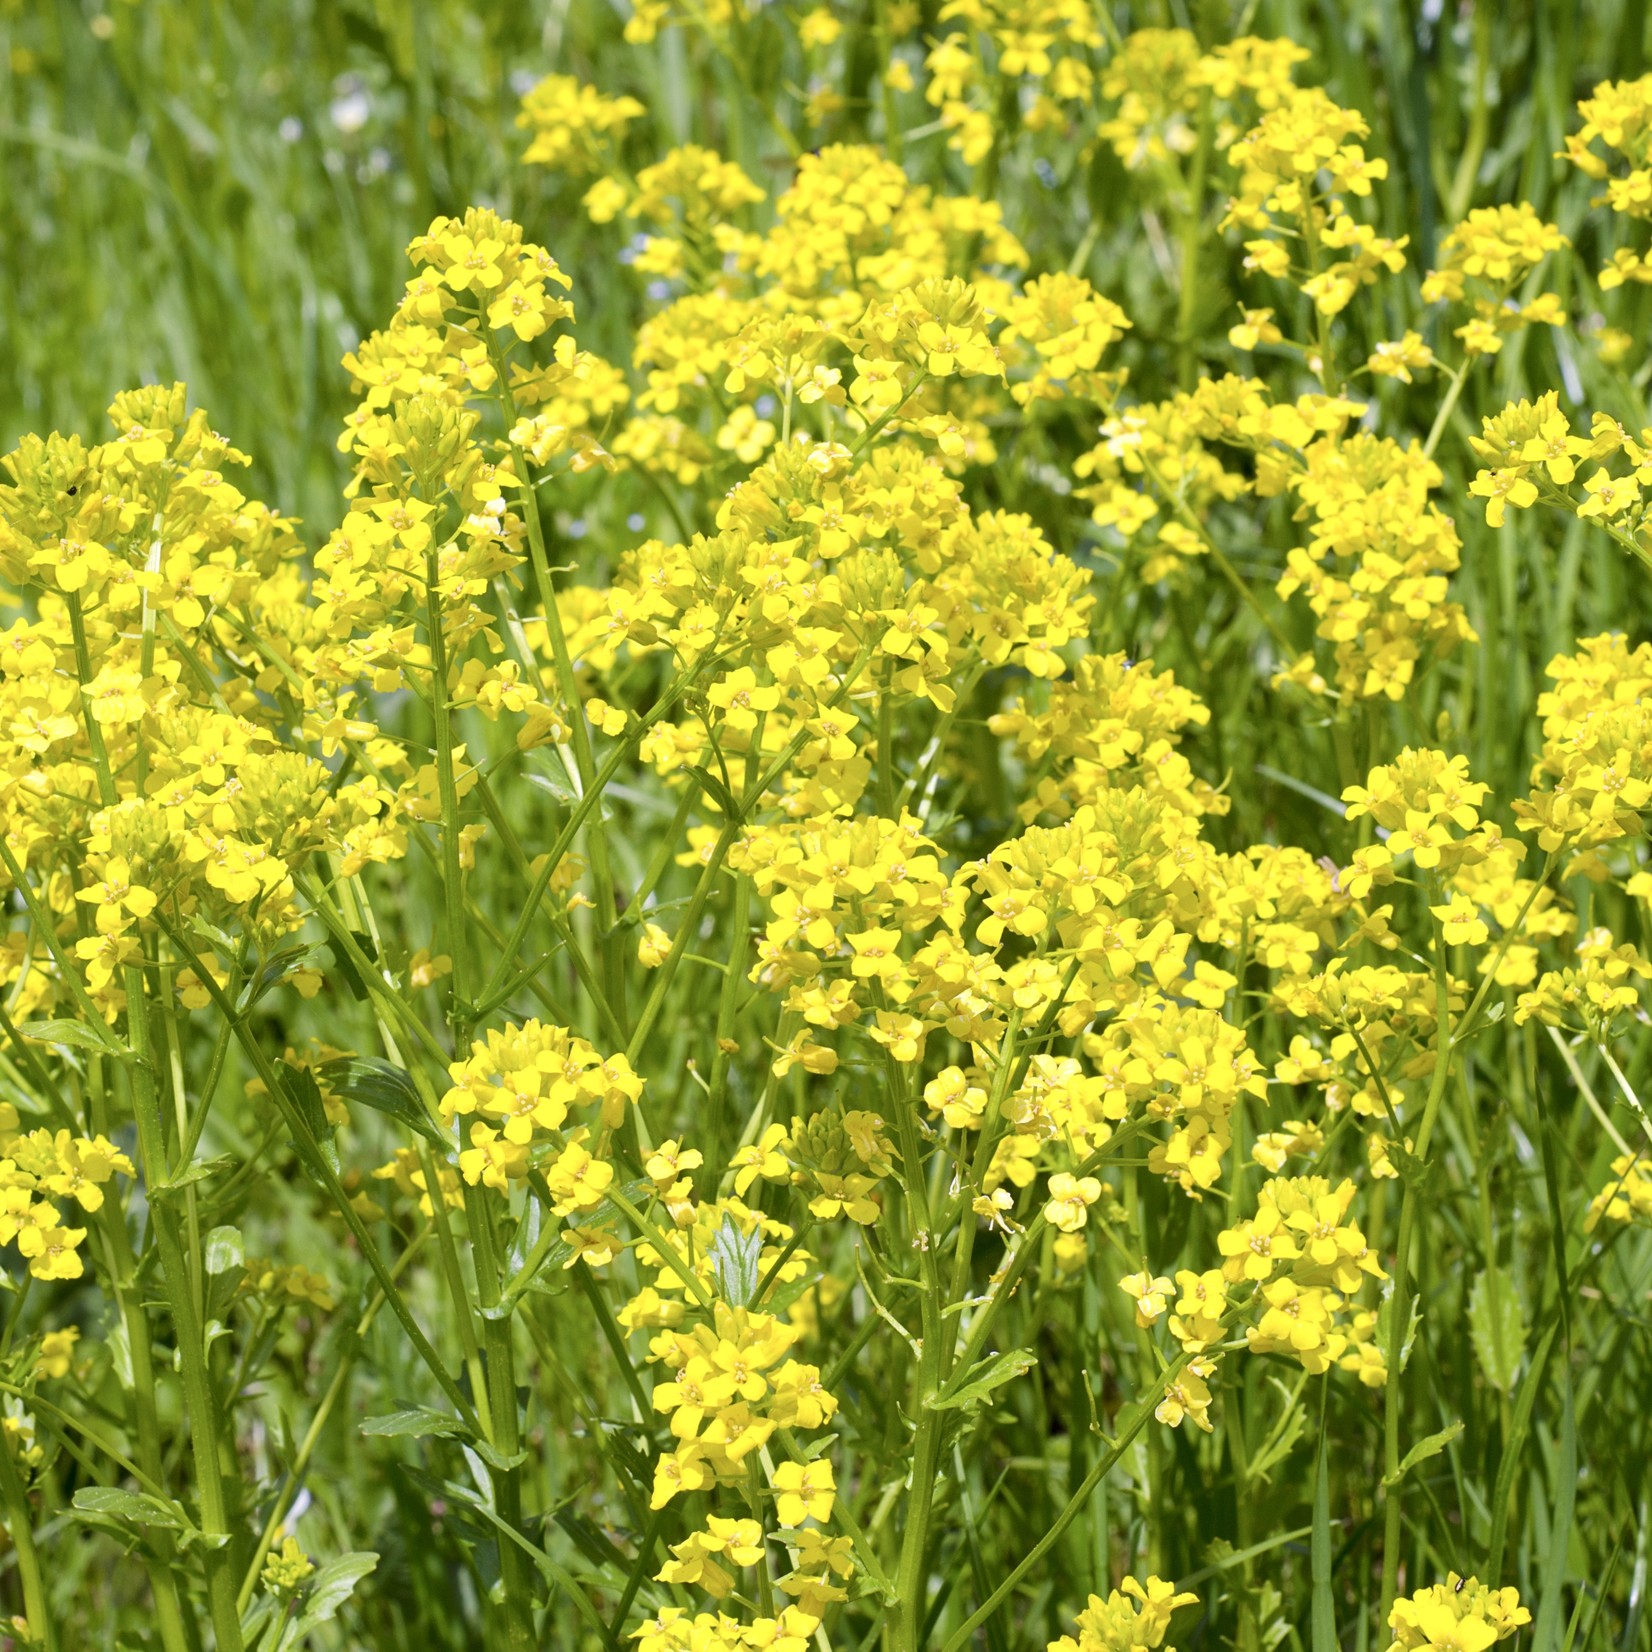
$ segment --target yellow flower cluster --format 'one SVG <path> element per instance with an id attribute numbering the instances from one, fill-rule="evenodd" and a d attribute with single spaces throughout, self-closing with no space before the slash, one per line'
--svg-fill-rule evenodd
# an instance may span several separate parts
<path id="1" fill-rule="evenodd" d="M 236 1290 L 240 1296 L 258 1298 L 274 1309 L 298 1302 L 310 1305 L 324 1313 L 330 1313 L 338 1307 L 338 1298 L 325 1276 L 298 1264 L 286 1265 L 263 1259 L 248 1258 Z"/>
<path id="2" fill-rule="evenodd" d="M 1652 1162 L 1643 1150 L 1634 1154 L 1620 1154 L 1611 1161 L 1608 1183 L 1591 1201 L 1585 1220 L 1585 1230 L 1592 1232 L 1602 1219 L 1616 1223 L 1637 1222 L 1652 1225 Z"/>
<path id="3" fill-rule="evenodd" d="M 1187 30 L 1142 28 L 1125 36 L 1100 77 L 1103 96 L 1116 102 L 1116 111 L 1099 125 L 1098 133 L 1130 171 L 1146 174 L 1149 180 L 1169 172 L 1198 148 L 1204 130 L 1217 154 L 1225 154 L 1256 113 L 1272 110 L 1293 92 L 1292 72 L 1310 54 L 1290 40 L 1243 36 L 1201 52 L 1197 37 Z"/>
<path id="4" fill-rule="evenodd" d="M 1531 1613 L 1520 1604 L 1518 1591 L 1511 1587 L 1497 1589 L 1451 1572 L 1446 1583 L 1430 1586 L 1395 1602 L 1388 1624 L 1396 1634 L 1388 1652 L 1415 1652 L 1426 1647 L 1431 1652 L 1482 1652 L 1498 1642 L 1509 1638 L 1531 1621 Z"/>
<path id="5" fill-rule="evenodd" d="M 1546 851 L 1594 849 L 1641 833 L 1641 812 L 1652 798 L 1652 647 L 1644 643 L 1632 649 L 1621 633 L 1582 639 L 1572 655 L 1556 656 L 1547 668 L 1554 686 L 1538 697 L 1537 710 L 1543 729 L 1543 748 L 1533 770 L 1533 793 L 1513 806 L 1522 829 L 1535 832 L 1540 847 Z"/>
<path id="6" fill-rule="evenodd" d="M 265 1562 L 261 1575 L 261 1580 L 266 1590 L 275 1595 L 289 1596 L 296 1592 L 317 1570 L 295 1537 L 287 1535 L 282 1541 L 280 1548 L 271 1552 Z"/>
<path id="7" fill-rule="evenodd" d="M 1459 565 L 1460 542 L 1453 522 L 1429 497 L 1441 484 L 1441 472 L 1417 448 L 1347 428 L 1363 411 L 1361 404 L 1338 397 L 1309 394 L 1291 403 L 1277 403 L 1260 381 L 1229 376 L 1176 401 L 1172 441 L 1199 443 L 1187 465 L 1155 470 L 1157 488 L 1169 491 L 1178 472 L 1201 475 L 1204 449 L 1217 444 L 1238 448 L 1255 457 L 1254 493 L 1265 499 L 1287 493 L 1299 502 L 1299 517 L 1310 525 L 1306 544 L 1289 550 L 1277 590 L 1285 598 L 1303 592 L 1318 620 L 1317 635 L 1333 646 L 1338 690 L 1350 698 L 1403 697 L 1419 666 L 1474 638 L 1463 609 L 1448 596 L 1449 579 Z M 1283 678 L 1319 693 L 1326 688 L 1311 654 L 1294 661 Z M 1207 498 L 1233 497 L 1236 489 L 1211 479 Z"/>
<path id="8" fill-rule="evenodd" d="M 1544 222 L 1527 203 L 1475 209 L 1439 243 L 1444 262 L 1425 278 L 1421 292 L 1426 302 L 1470 303 L 1471 317 L 1454 330 L 1468 357 L 1496 353 L 1508 334 L 1528 324 L 1563 325 L 1566 318 L 1559 298 L 1551 293 L 1515 300 L 1514 293 L 1549 254 L 1571 244 L 1557 228 Z"/>
<path id="9" fill-rule="evenodd" d="M 14 1245 L 34 1278 L 45 1280 L 79 1279 L 85 1270 L 79 1251 L 88 1230 L 66 1225 L 58 1201 L 72 1201 L 82 1212 L 97 1213 L 105 1203 L 105 1187 L 117 1173 L 132 1177 L 135 1169 L 130 1159 L 102 1136 L 90 1138 L 74 1135 L 68 1129 L 21 1131 L 16 1109 L 10 1103 L 0 1103 L 0 1244 Z"/>
<path id="10" fill-rule="evenodd" d="M 1599 200 L 1630 219 L 1652 219 L 1652 74 L 1630 81 L 1602 82 L 1577 106 L 1584 124 L 1564 139 L 1563 155 L 1589 178 L 1608 186 Z M 1609 291 L 1628 282 L 1652 282 L 1652 260 L 1630 248 L 1619 248 L 1599 277 L 1601 289 Z"/>
<path id="11" fill-rule="evenodd" d="M 1105 1599 L 1092 1594 L 1086 1609 L 1078 1615 L 1076 1637 L 1068 1634 L 1048 1643 L 1048 1652 L 1162 1652 L 1175 1652 L 1165 1644 L 1171 1618 L 1179 1607 L 1197 1603 L 1197 1596 L 1155 1576 L 1148 1576 L 1145 1585 L 1128 1575 Z"/>
<path id="12" fill-rule="evenodd" d="M 653 1406 L 667 1417 L 676 1448 L 660 1457 L 655 1468 L 653 1506 L 659 1508 L 678 1495 L 722 1483 L 742 1483 L 746 1475 L 745 1459 L 765 1446 L 778 1429 L 819 1429 L 833 1417 L 838 1402 L 821 1386 L 819 1369 L 788 1357 L 800 1333 L 771 1314 L 717 1302 L 709 1322 L 687 1330 L 663 1330 L 652 1340 L 651 1357 L 664 1363 L 671 1377 L 654 1385 Z M 831 1463 L 821 1460 L 783 1464 L 774 1473 L 778 1515 L 783 1525 L 798 1526 L 810 1517 L 825 1525 L 830 1519 L 835 1496 Z"/>
<path id="13" fill-rule="evenodd" d="M 1256 1215 L 1218 1234 L 1223 1278 L 1230 1286 L 1248 1281 L 1257 1286 L 1249 1306 L 1256 1319 L 1245 1331 L 1252 1352 L 1281 1354 L 1297 1359 L 1307 1372 L 1319 1374 L 1333 1364 L 1354 1372 L 1368 1385 L 1379 1386 L 1387 1379 L 1382 1353 L 1375 1342 L 1376 1312 L 1356 1309 L 1350 1301 L 1367 1280 L 1387 1277 L 1357 1224 L 1347 1220 L 1357 1189 L 1347 1178 L 1334 1187 L 1324 1177 L 1270 1178 L 1260 1190 Z M 1206 1339 L 1199 1335 L 1194 1345 L 1204 1347 Z"/>
<path id="14" fill-rule="evenodd" d="M 747 1623 L 720 1613 L 693 1614 L 681 1607 L 668 1607 L 643 1622 L 631 1637 L 640 1652 L 807 1652 L 820 1622 L 798 1606 L 787 1606 L 778 1617 L 758 1617 Z"/>
<path id="15" fill-rule="evenodd" d="M 1355 853 L 1353 887 L 1390 881 L 1396 858 L 1409 854 L 1416 870 L 1448 876 L 1507 847 L 1495 823 L 1483 820 L 1480 809 L 1490 788 L 1470 778 L 1467 758 L 1427 748 L 1404 748 L 1393 762 L 1371 770 L 1364 785 L 1347 787 L 1342 794 L 1348 820 L 1370 819 L 1383 836 L 1382 842 L 1365 845 Z M 1460 938 L 1476 945 L 1486 939 L 1483 932 Z"/>
<path id="16" fill-rule="evenodd" d="M 539 81 L 524 95 L 515 123 L 534 134 L 521 159 L 527 164 L 546 166 L 574 178 L 599 170 L 604 163 L 608 144 L 622 137 L 631 124 L 646 113 L 644 106 L 634 98 L 608 96 L 570 76 L 550 74 Z"/>
<path id="17" fill-rule="evenodd" d="M 572 1249 L 567 1265 L 580 1258 L 596 1264 L 610 1259 L 619 1242 L 602 1220 L 593 1220 L 614 1177 L 611 1139 L 643 1092 L 643 1084 L 622 1054 L 603 1058 L 590 1044 L 561 1028 L 532 1020 L 488 1033 L 473 1042 L 469 1057 L 450 1066 L 452 1086 L 440 1101 L 444 1122 L 469 1119 L 468 1146 L 459 1154 L 459 1171 L 465 1183 L 509 1194 L 513 1182 L 541 1175 L 554 1214 L 571 1222 L 562 1235 Z"/>
<path id="18" fill-rule="evenodd" d="M 937 37 L 924 62 L 930 80 L 923 95 L 937 112 L 950 146 L 971 166 L 986 160 L 999 138 L 990 103 L 999 77 L 1027 84 L 1030 108 L 1024 118 L 1033 131 L 1058 128 L 1064 120 L 1064 107 L 1090 98 L 1095 81 L 1089 55 L 1103 43 L 1093 12 L 1076 0 L 945 0 L 939 20 L 958 27 Z"/>
<path id="19" fill-rule="evenodd" d="M 1238 189 L 1229 204 L 1223 226 L 1236 225 L 1254 234 L 1245 244 L 1248 268 L 1298 286 L 1324 318 L 1344 311 L 1360 287 L 1403 268 L 1407 238 L 1384 238 L 1352 216 L 1346 197 L 1369 197 L 1372 183 L 1387 177 L 1387 162 L 1366 157 L 1360 142 L 1370 131 L 1362 116 L 1335 104 L 1320 88 L 1296 90 L 1270 110 L 1229 150 L 1229 161 L 1239 172 Z"/>

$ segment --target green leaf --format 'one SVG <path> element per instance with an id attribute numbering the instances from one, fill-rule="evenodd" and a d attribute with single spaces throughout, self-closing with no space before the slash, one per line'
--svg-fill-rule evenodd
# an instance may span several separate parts
<path id="1" fill-rule="evenodd" d="M 484 1440 L 477 1439 L 474 1443 L 474 1450 L 490 1468 L 502 1473 L 506 1473 L 525 1464 L 529 1458 L 529 1453 L 524 1449 L 507 1455 L 497 1451 Z"/>
<path id="2" fill-rule="evenodd" d="M 328 1118 L 316 1079 L 309 1070 L 283 1063 L 281 1067 L 282 1081 L 311 1138 L 335 1176 L 340 1174 L 341 1166 L 334 1138 L 334 1128 Z"/>
<path id="3" fill-rule="evenodd" d="M 209 1231 L 205 1238 L 203 1248 L 203 1264 L 208 1275 L 218 1276 L 243 1267 L 245 1262 L 244 1243 L 240 1230 L 232 1226 L 218 1226 Z"/>
<path id="4" fill-rule="evenodd" d="M 176 1531 L 190 1530 L 190 1522 L 177 1507 L 155 1496 L 109 1487 L 85 1487 L 74 1492 L 73 1505 L 77 1512 L 106 1519 L 118 1520 L 145 1527 L 161 1527 Z"/>
<path id="5" fill-rule="evenodd" d="M 335 969 L 356 1002 L 366 1002 L 369 996 L 369 990 L 347 948 L 339 941 L 335 939 L 325 943 L 326 949 L 332 960 Z M 370 937 L 361 933 L 354 933 L 353 938 L 360 947 L 364 955 L 370 958 L 374 955 L 374 948 Z"/>
<path id="6" fill-rule="evenodd" d="M 1502 1270 L 1493 1265 L 1479 1275 L 1470 1294 L 1469 1321 L 1474 1350 L 1484 1377 L 1492 1387 L 1504 1393 L 1512 1393 L 1524 1351 L 1527 1332 L 1524 1310 L 1513 1283 Z"/>
<path id="7" fill-rule="evenodd" d="M 168 1180 L 154 1185 L 148 1190 L 151 1202 L 175 1198 L 190 1186 L 237 1167 L 240 1161 L 232 1155 L 221 1155 L 209 1159 L 195 1160 L 177 1172 Z"/>
<path id="8" fill-rule="evenodd" d="M 1406 1369 L 1421 1321 L 1419 1302 L 1414 1296 L 1408 1304 L 1408 1322 L 1401 1346 L 1399 1367 L 1402 1372 Z M 1376 1345 L 1385 1350 L 1391 1346 L 1391 1333 L 1394 1297 L 1391 1292 L 1383 1298 L 1378 1311 L 1378 1323 Z"/>
<path id="9" fill-rule="evenodd" d="M 468 1431 L 458 1418 L 428 1407 L 414 1406 L 381 1417 L 371 1418 L 361 1424 L 361 1434 L 379 1437 L 423 1437 L 434 1436 L 458 1438 L 468 1438 Z"/>
<path id="10" fill-rule="evenodd" d="M 925 1401 L 926 1408 L 933 1410 L 955 1409 L 981 1404 L 998 1388 L 1009 1382 L 1037 1364 L 1037 1356 L 1028 1350 L 1012 1350 L 979 1362 L 951 1380 Z"/>
<path id="11" fill-rule="evenodd" d="M 356 1584 L 374 1570 L 379 1558 L 376 1552 L 349 1552 L 319 1568 L 309 1584 L 297 1625 L 299 1638 L 313 1627 L 331 1620 L 355 1589 Z"/>
<path id="12" fill-rule="evenodd" d="M 366 1057 L 327 1063 L 321 1070 L 332 1090 L 349 1100 L 359 1102 L 391 1117 L 435 1143 L 443 1144 L 444 1138 L 431 1119 L 409 1073 L 404 1069 L 382 1058 Z"/>
<path id="13" fill-rule="evenodd" d="M 25 1021 L 19 1029 L 25 1037 L 41 1042 L 80 1048 L 125 1059 L 131 1059 L 131 1051 L 102 1024 L 70 1019 L 47 1019 Z"/>
<path id="14" fill-rule="evenodd" d="M 265 962 L 257 977 L 249 984 L 242 1003 L 243 1010 L 248 1009 L 268 992 L 301 971 L 308 969 L 321 970 L 328 959 L 322 943 L 285 947 L 272 954 Z"/>
<path id="15" fill-rule="evenodd" d="M 708 1246 L 708 1257 L 718 1289 L 732 1307 L 746 1308 L 756 1295 L 760 1280 L 759 1262 L 764 1238 L 759 1227 L 746 1234 L 726 1215 Z"/>
<path id="16" fill-rule="evenodd" d="M 1297 1405 L 1283 1425 L 1249 1463 L 1248 1472 L 1251 1479 L 1271 1483 L 1271 1472 L 1291 1454 L 1307 1425 L 1308 1416 L 1304 1407 Z"/>
<path id="17" fill-rule="evenodd" d="M 532 784 L 550 794 L 556 802 L 569 809 L 577 806 L 579 799 L 578 793 L 563 775 L 548 767 L 544 772 L 524 771 L 524 777 Z"/>
<path id="18" fill-rule="evenodd" d="M 1394 1473 L 1383 1478 L 1382 1485 L 1387 1486 L 1397 1485 L 1413 1466 L 1438 1454 L 1464 1431 L 1464 1424 L 1459 1420 L 1420 1441 L 1407 1452 Z"/>

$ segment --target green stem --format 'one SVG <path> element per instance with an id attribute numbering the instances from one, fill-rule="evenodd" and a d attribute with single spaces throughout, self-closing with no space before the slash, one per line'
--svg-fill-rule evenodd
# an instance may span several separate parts
<path id="1" fill-rule="evenodd" d="M 1046 1532 L 989 1597 L 946 1641 L 941 1652 L 962 1652 L 976 1630 L 992 1616 L 1029 1572 L 1039 1565 L 1084 1508 L 1098 1483 L 1120 1460 L 1151 1417 L 1164 1392 L 1197 1355 L 1186 1350 L 1161 1373 L 1152 1390 L 1138 1402 L 1127 1423 L 1105 1453 L 1098 1457 Z"/>
<path id="2" fill-rule="evenodd" d="M 244 1614 L 249 1605 L 264 1563 L 282 1526 L 326 1423 L 343 1392 L 361 1345 L 387 1298 L 381 1290 L 375 1294 L 342 1347 L 335 1352 L 336 1364 L 329 1384 L 278 1491 L 254 1553 L 244 1573 L 237 1598 L 237 1609 Z M 393 1273 L 400 1275 L 429 1238 L 432 1230 L 429 1226 L 406 1247 L 393 1266 Z"/>
<path id="3" fill-rule="evenodd" d="M 150 1221 L 161 1263 L 161 1282 L 174 1333 L 197 1485 L 201 1531 L 207 1540 L 204 1559 L 210 1613 L 220 1652 L 239 1652 L 243 1645 L 230 1570 L 230 1529 L 220 1453 L 222 1425 L 192 1282 L 193 1274 L 170 1200 L 151 1200 Z M 144 969 L 130 963 L 122 970 L 130 1061 L 123 1062 L 138 1139 L 141 1173 L 152 1190 L 170 1181 L 157 1076 L 159 1070 L 149 1023 L 148 988 Z M 85 694 L 94 676 L 79 593 L 67 596 L 84 724 L 103 806 L 112 808 L 119 796 L 100 727 Z M 46 937 L 56 953 L 55 934 L 48 928 Z"/>
<path id="4" fill-rule="evenodd" d="M 438 550 L 434 545 L 426 552 L 426 630 L 431 659 L 431 707 L 434 724 L 438 796 L 441 815 L 442 891 L 451 961 L 450 1024 L 456 1057 L 462 1057 L 468 1043 L 472 1007 L 468 996 L 470 932 L 464 916 L 460 808 L 455 771 L 451 709 L 448 698 L 448 661 L 442 609 Z"/>
<path id="5" fill-rule="evenodd" d="M 1431 459 L 1442 436 L 1447 423 L 1460 398 L 1468 370 L 1474 358 L 1466 357 L 1453 374 L 1446 393 L 1433 420 L 1422 450 L 1424 459 Z"/>
<path id="6" fill-rule="evenodd" d="M 510 1532 L 520 1531 L 522 1514 L 521 1447 L 513 1338 L 509 1306 L 501 1307 L 500 1271 L 489 1191 L 479 1186 L 467 1190 L 466 1201 L 483 1323 L 483 1347 L 493 1447 L 499 1460 L 490 1464 L 494 1512 Z M 501 1641 L 512 1652 L 529 1652 L 536 1644 L 528 1558 L 516 1542 L 499 1544 Z"/>
<path id="7" fill-rule="evenodd" d="M 4 1503 L 6 1528 L 14 1549 L 21 1581 L 30 1641 L 44 1647 L 46 1652 L 57 1652 L 56 1630 L 48 1608 L 43 1576 L 34 1539 L 27 1496 L 9 1440 L 0 1439 L 0 1499 Z"/>
<path id="8" fill-rule="evenodd" d="M 1407 1270 L 1418 1216 L 1418 1179 L 1417 1172 L 1406 1176 L 1391 1294 L 1384 1411 L 1385 1512 L 1382 1584 L 1379 1623 L 1386 1625 L 1397 1593 L 1402 1525 L 1401 1485 L 1398 1478 L 1400 1463 L 1401 1362 L 1413 1304 Z M 1423 1162 L 1449 1079 L 1454 1049 L 1449 1007 L 1450 986 L 1444 937 L 1438 920 L 1433 920 L 1436 1012 L 1436 1060 L 1421 1122 L 1412 1150 L 1413 1161 Z"/>
<path id="9" fill-rule="evenodd" d="M 522 484 L 522 507 L 527 530 L 531 565 L 543 612 L 559 691 L 566 710 L 580 791 L 588 794 L 595 781 L 597 772 L 586 718 L 556 598 L 536 492 L 532 486 L 529 460 L 520 443 L 510 442 L 513 469 Z M 616 907 L 610 850 L 602 817 L 598 809 L 586 830 L 607 994 L 617 1014 L 623 1019 L 625 996 L 625 959 L 615 927 Z M 488 335 L 498 374 L 498 394 L 508 433 L 514 427 L 517 415 L 506 363 L 493 342 L 491 330 Z"/>
<path id="10" fill-rule="evenodd" d="M 923 1335 L 914 1395 L 912 1462 L 902 1541 L 894 1584 L 895 1599 L 889 1607 L 894 1652 L 919 1652 L 927 1597 L 929 1529 L 946 1415 L 929 1404 L 944 1378 L 946 1330 L 957 1322 L 946 1318 L 916 1117 L 917 1096 L 909 1092 L 895 1100 L 904 1183 L 916 1230 L 912 1239 L 920 1254 L 923 1277 L 921 1308 Z M 973 1218 L 966 1216 L 964 1227 L 973 1230 Z"/>
<path id="11" fill-rule="evenodd" d="M 242 1642 L 232 1574 L 228 1506 L 220 1456 L 222 1420 L 211 1378 L 201 1322 L 191 1283 L 191 1271 L 171 1201 L 163 1199 L 150 1202 L 150 1221 L 160 1259 L 161 1282 L 174 1332 L 196 1480 L 201 1532 L 208 1541 L 203 1559 L 215 1636 L 224 1652 L 238 1652 Z M 124 972 L 128 1006 L 128 1036 L 133 1058 L 126 1066 L 143 1176 L 151 1188 L 170 1180 L 142 969 L 129 965 Z"/>
<path id="12" fill-rule="evenodd" d="M 108 1252 L 110 1281 L 126 1335 L 133 1380 L 130 1396 L 133 1425 L 143 1477 L 165 1496 L 163 1458 L 156 1400 L 157 1380 L 148 1321 L 135 1280 L 136 1266 L 123 1208 L 111 1190 L 98 1214 Z M 183 1652 L 188 1645 L 178 1592 L 176 1570 L 167 1552 L 145 1561 L 154 1597 L 157 1620 L 166 1652 Z"/>
<path id="13" fill-rule="evenodd" d="M 1214 100 L 1208 88 L 1201 96 L 1198 124 L 1198 141 L 1188 185 L 1189 200 L 1182 224 L 1180 280 L 1177 315 L 1178 378 L 1181 389 L 1190 391 L 1196 386 L 1197 356 L 1193 325 L 1197 296 L 1197 272 L 1200 249 L 1204 198 L 1209 161 L 1214 139 Z"/>

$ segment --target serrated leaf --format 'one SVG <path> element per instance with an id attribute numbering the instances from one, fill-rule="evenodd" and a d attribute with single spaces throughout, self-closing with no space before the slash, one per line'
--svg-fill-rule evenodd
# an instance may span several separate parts
<path id="1" fill-rule="evenodd" d="M 951 1380 L 925 1402 L 927 1408 L 933 1410 L 954 1409 L 983 1403 L 994 1391 L 1025 1372 L 1037 1363 L 1037 1357 L 1030 1350 L 1012 1350 L 979 1362 Z"/>
<path id="2" fill-rule="evenodd" d="M 1504 1393 L 1512 1392 L 1524 1352 L 1527 1331 L 1524 1310 L 1513 1283 L 1503 1271 L 1493 1265 L 1480 1274 L 1470 1294 L 1469 1319 L 1472 1341 L 1482 1373 L 1492 1387 Z"/>
<path id="3" fill-rule="evenodd" d="M 299 1638 L 315 1626 L 331 1620 L 353 1592 L 357 1584 L 375 1569 L 379 1558 L 377 1552 L 350 1552 L 320 1567 L 309 1584 L 297 1625 Z"/>
<path id="4" fill-rule="evenodd" d="M 1377 1333 L 1375 1340 L 1377 1347 L 1386 1350 L 1391 1346 L 1391 1338 L 1394 1295 L 1391 1285 L 1383 1297 L 1379 1310 Z M 1399 1365 L 1402 1372 L 1407 1366 L 1421 1320 L 1421 1315 L 1418 1301 L 1414 1296 L 1410 1302 L 1407 1328 L 1402 1341 Z"/>
<path id="5" fill-rule="evenodd" d="M 1382 1482 L 1385 1487 L 1396 1486 L 1414 1466 L 1440 1453 L 1464 1431 L 1464 1423 L 1456 1421 L 1445 1428 L 1424 1438 L 1412 1447 L 1402 1459 L 1396 1471 L 1391 1475 L 1385 1475 Z"/>
<path id="6" fill-rule="evenodd" d="M 428 1407 L 414 1406 L 381 1417 L 371 1418 L 361 1424 L 361 1434 L 379 1437 L 468 1437 L 468 1431 L 458 1418 Z"/>
<path id="7" fill-rule="evenodd" d="M 321 1070 L 330 1089 L 349 1100 L 359 1102 L 393 1118 L 435 1143 L 443 1143 L 443 1137 L 432 1121 L 408 1071 L 382 1058 L 364 1057 L 328 1063 Z"/>
<path id="8" fill-rule="evenodd" d="M 1407 1188 L 1417 1195 L 1425 1193 L 1432 1174 L 1433 1166 L 1431 1161 L 1420 1158 L 1401 1142 L 1390 1140 L 1387 1144 L 1387 1159 Z"/>

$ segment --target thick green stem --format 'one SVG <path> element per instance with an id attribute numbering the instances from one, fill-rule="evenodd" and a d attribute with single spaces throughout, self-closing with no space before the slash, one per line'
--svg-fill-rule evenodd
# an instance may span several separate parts
<path id="1" fill-rule="evenodd" d="M 1207 173 L 1214 137 L 1214 99 L 1207 89 L 1201 99 L 1198 127 L 1198 139 L 1188 183 L 1188 201 L 1181 227 L 1181 258 L 1177 316 L 1178 382 L 1183 391 L 1191 391 L 1195 385 L 1197 372 L 1197 352 L 1193 326 L 1197 304 L 1197 277 Z"/>

